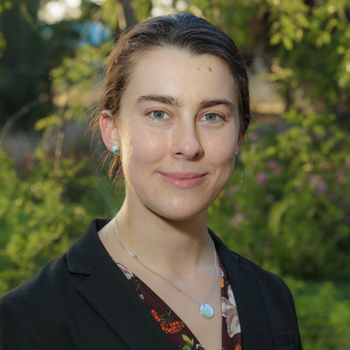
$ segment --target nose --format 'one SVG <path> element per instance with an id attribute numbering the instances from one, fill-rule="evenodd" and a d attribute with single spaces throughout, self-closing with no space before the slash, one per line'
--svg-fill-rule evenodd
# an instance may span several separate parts
<path id="1" fill-rule="evenodd" d="M 203 148 L 201 144 L 198 132 L 196 125 L 192 120 L 187 122 L 182 122 L 173 130 L 172 137 L 172 141 L 171 150 L 173 155 L 177 158 L 192 159 L 200 157 L 203 153 Z"/>

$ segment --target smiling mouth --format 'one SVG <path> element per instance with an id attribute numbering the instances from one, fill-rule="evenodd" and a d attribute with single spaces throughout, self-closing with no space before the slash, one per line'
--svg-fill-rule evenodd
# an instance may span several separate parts
<path id="1" fill-rule="evenodd" d="M 165 173 L 159 172 L 160 175 L 163 180 L 164 181 L 174 187 L 183 189 L 187 189 L 196 187 L 202 183 L 205 179 L 207 175 L 206 173 L 202 174 L 196 173 L 181 173 L 177 172 L 173 173 Z"/>

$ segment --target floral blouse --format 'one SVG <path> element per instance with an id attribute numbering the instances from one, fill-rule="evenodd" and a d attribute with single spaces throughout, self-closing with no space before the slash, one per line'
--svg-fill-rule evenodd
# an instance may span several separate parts
<path id="1" fill-rule="evenodd" d="M 196 337 L 186 325 L 166 303 L 145 284 L 145 283 L 119 262 L 115 261 L 117 265 L 131 283 L 142 300 L 150 311 L 152 315 L 175 348 L 179 350 L 205 350 Z M 222 350 L 242 350 L 242 345 L 241 330 L 236 303 L 231 286 L 226 276 L 226 272 L 219 258 L 220 266 L 222 305 Z"/>

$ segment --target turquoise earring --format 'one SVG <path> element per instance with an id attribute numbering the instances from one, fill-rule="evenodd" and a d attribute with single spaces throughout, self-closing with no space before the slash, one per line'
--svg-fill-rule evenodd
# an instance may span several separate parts
<path id="1" fill-rule="evenodd" d="M 117 155 L 119 154 L 119 147 L 115 145 L 112 147 L 113 152 Z"/>

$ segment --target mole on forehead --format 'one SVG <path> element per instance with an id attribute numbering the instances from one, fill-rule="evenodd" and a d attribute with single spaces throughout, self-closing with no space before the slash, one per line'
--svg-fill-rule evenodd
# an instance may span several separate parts
<path id="1" fill-rule="evenodd" d="M 212 68 L 208 66 L 209 67 L 199 66 L 197 68 L 198 70 L 205 69 L 209 71 L 210 72 L 212 72 Z"/>

